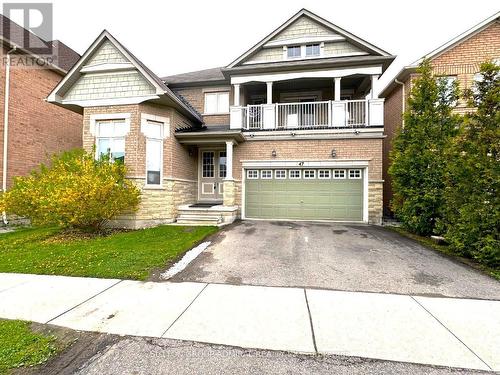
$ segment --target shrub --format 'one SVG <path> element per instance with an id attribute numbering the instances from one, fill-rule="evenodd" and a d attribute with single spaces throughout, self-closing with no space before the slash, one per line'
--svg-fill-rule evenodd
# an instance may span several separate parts
<path id="1" fill-rule="evenodd" d="M 476 107 L 478 111 L 466 115 L 459 134 L 454 140 L 449 150 L 448 157 L 449 162 L 446 177 L 445 203 L 446 213 L 444 222 L 446 228 L 445 237 L 453 249 L 465 256 L 473 258 L 494 268 L 500 267 L 500 67 L 492 63 L 484 63 L 481 67 L 482 80 L 475 83 L 473 90 L 467 93 L 472 106 Z"/>
<path id="2" fill-rule="evenodd" d="M 52 157 L 50 166 L 41 165 L 39 170 L 32 172 L 29 176 L 16 178 L 12 188 L 4 194 L 2 199 L 5 210 L 9 213 L 29 218 L 34 225 L 57 225 L 82 229 L 99 230 L 110 219 L 126 210 L 134 210 L 138 207 L 140 191 L 129 180 L 125 179 L 126 171 L 125 167 L 122 163 L 111 162 L 105 157 L 100 160 L 95 160 L 93 154 L 80 150 L 75 150 L 56 155 Z"/>
<path id="3" fill-rule="evenodd" d="M 458 121 L 458 117 L 452 114 L 452 109 L 457 97 L 457 89 L 456 85 L 449 87 L 445 81 L 433 77 L 430 62 L 425 59 L 418 69 L 419 76 L 415 81 L 411 91 L 407 110 L 404 114 L 404 126 L 395 137 L 391 154 L 392 165 L 389 170 L 393 183 L 394 197 L 391 204 L 396 216 L 402 223 L 405 228 L 417 234 L 426 236 L 435 233 L 436 224 L 442 217 L 445 162 L 444 151 L 451 137 L 455 134 Z"/>

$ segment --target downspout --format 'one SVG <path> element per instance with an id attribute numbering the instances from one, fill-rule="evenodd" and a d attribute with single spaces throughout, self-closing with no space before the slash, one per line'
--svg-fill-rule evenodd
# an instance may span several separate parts
<path id="1" fill-rule="evenodd" d="M 402 114 L 403 112 L 402 121 L 402 128 L 404 128 L 405 123 L 404 116 L 406 104 L 405 88 L 405 84 L 397 79 L 395 79 L 394 82 L 402 86 Z"/>
<path id="2" fill-rule="evenodd" d="M 10 70 L 11 64 L 9 56 L 12 53 L 16 51 L 17 47 L 15 45 L 11 50 L 7 52 L 6 56 L 7 58 L 6 63 L 5 78 L 4 113 L 3 146 L 3 154 L 2 177 L 2 190 L 4 193 L 7 189 L 7 169 L 8 147 L 8 127 L 9 123 L 8 118 L 9 113 L 10 79 Z M 6 213 L 4 210 L 2 213 L 2 220 L 5 225 L 9 224 L 8 223 Z"/>

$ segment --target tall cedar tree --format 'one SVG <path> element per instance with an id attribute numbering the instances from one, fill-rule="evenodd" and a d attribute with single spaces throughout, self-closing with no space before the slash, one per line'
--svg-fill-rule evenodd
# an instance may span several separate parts
<path id="1" fill-rule="evenodd" d="M 476 107 L 477 111 L 466 115 L 459 133 L 450 147 L 448 172 L 446 178 L 446 230 L 445 237 L 455 251 L 478 260 L 493 267 L 500 268 L 500 100 L 500 66 L 490 62 L 481 65 L 482 80 L 476 82 L 473 89 L 468 94 L 472 106 Z"/>
<path id="2" fill-rule="evenodd" d="M 445 147 L 456 132 L 459 117 L 451 113 L 457 99 L 458 90 L 455 83 L 450 85 L 446 80 L 434 77 L 432 72 L 432 68 L 428 60 L 424 60 L 416 72 L 420 75 L 415 80 L 409 98 L 408 107 L 404 115 L 404 125 L 395 138 L 391 155 L 392 164 L 389 170 L 393 183 L 394 197 L 392 203 L 392 207 L 397 217 L 402 223 L 405 228 L 417 234 L 426 236 L 435 233 L 436 223 L 442 218 L 443 210 L 444 176 L 446 163 L 444 153 Z"/>

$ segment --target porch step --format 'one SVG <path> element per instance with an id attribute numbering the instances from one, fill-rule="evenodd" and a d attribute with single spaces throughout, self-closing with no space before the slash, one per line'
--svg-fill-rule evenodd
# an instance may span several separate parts
<path id="1" fill-rule="evenodd" d="M 193 213 L 192 214 L 182 213 L 177 217 L 177 223 L 184 225 L 212 225 L 217 226 L 223 222 L 222 216 L 212 215 L 201 215 Z"/>

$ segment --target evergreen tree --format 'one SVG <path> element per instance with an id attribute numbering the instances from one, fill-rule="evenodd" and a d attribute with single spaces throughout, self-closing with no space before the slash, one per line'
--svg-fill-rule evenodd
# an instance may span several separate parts
<path id="1" fill-rule="evenodd" d="M 429 235 L 435 233 L 436 223 L 442 218 L 443 210 L 443 205 L 445 162 L 444 152 L 446 146 L 455 133 L 459 122 L 459 117 L 451 113 L 456 102 L 458 90 L 455 83 L 451 84 L 445 80 L 434 77 L 429 60 L 424 60 L 416 71 L 420 75 L 415 79 L 409 98 L 407 110 L 404 114 L 404 125 L 395 138 L 391 155 L 392 164 L 389 170 L 393 182 L 394 198 L 392 202 L 392 207 L 397 217 L 402 223 L 405 228 L 420 235 Z"/>
<path id="2" fill-rule="evenodd" d="M 450 149 L 449 156 L 449 166 L 446 178 L 446 239 L 456 251 L 466 256 L 472 257 L 493 267 L 500 267 L 500 237 L 499 233 L 500 225 L 500 67 L 490 62 L 482 64 L 481 69 L 482 80 L 475 83 L 473 90 L 469 91 L 468 96 L 472 106 L 476 107 L 477 111 L 466 115 L 459 134 L 455 139 Z"/>

